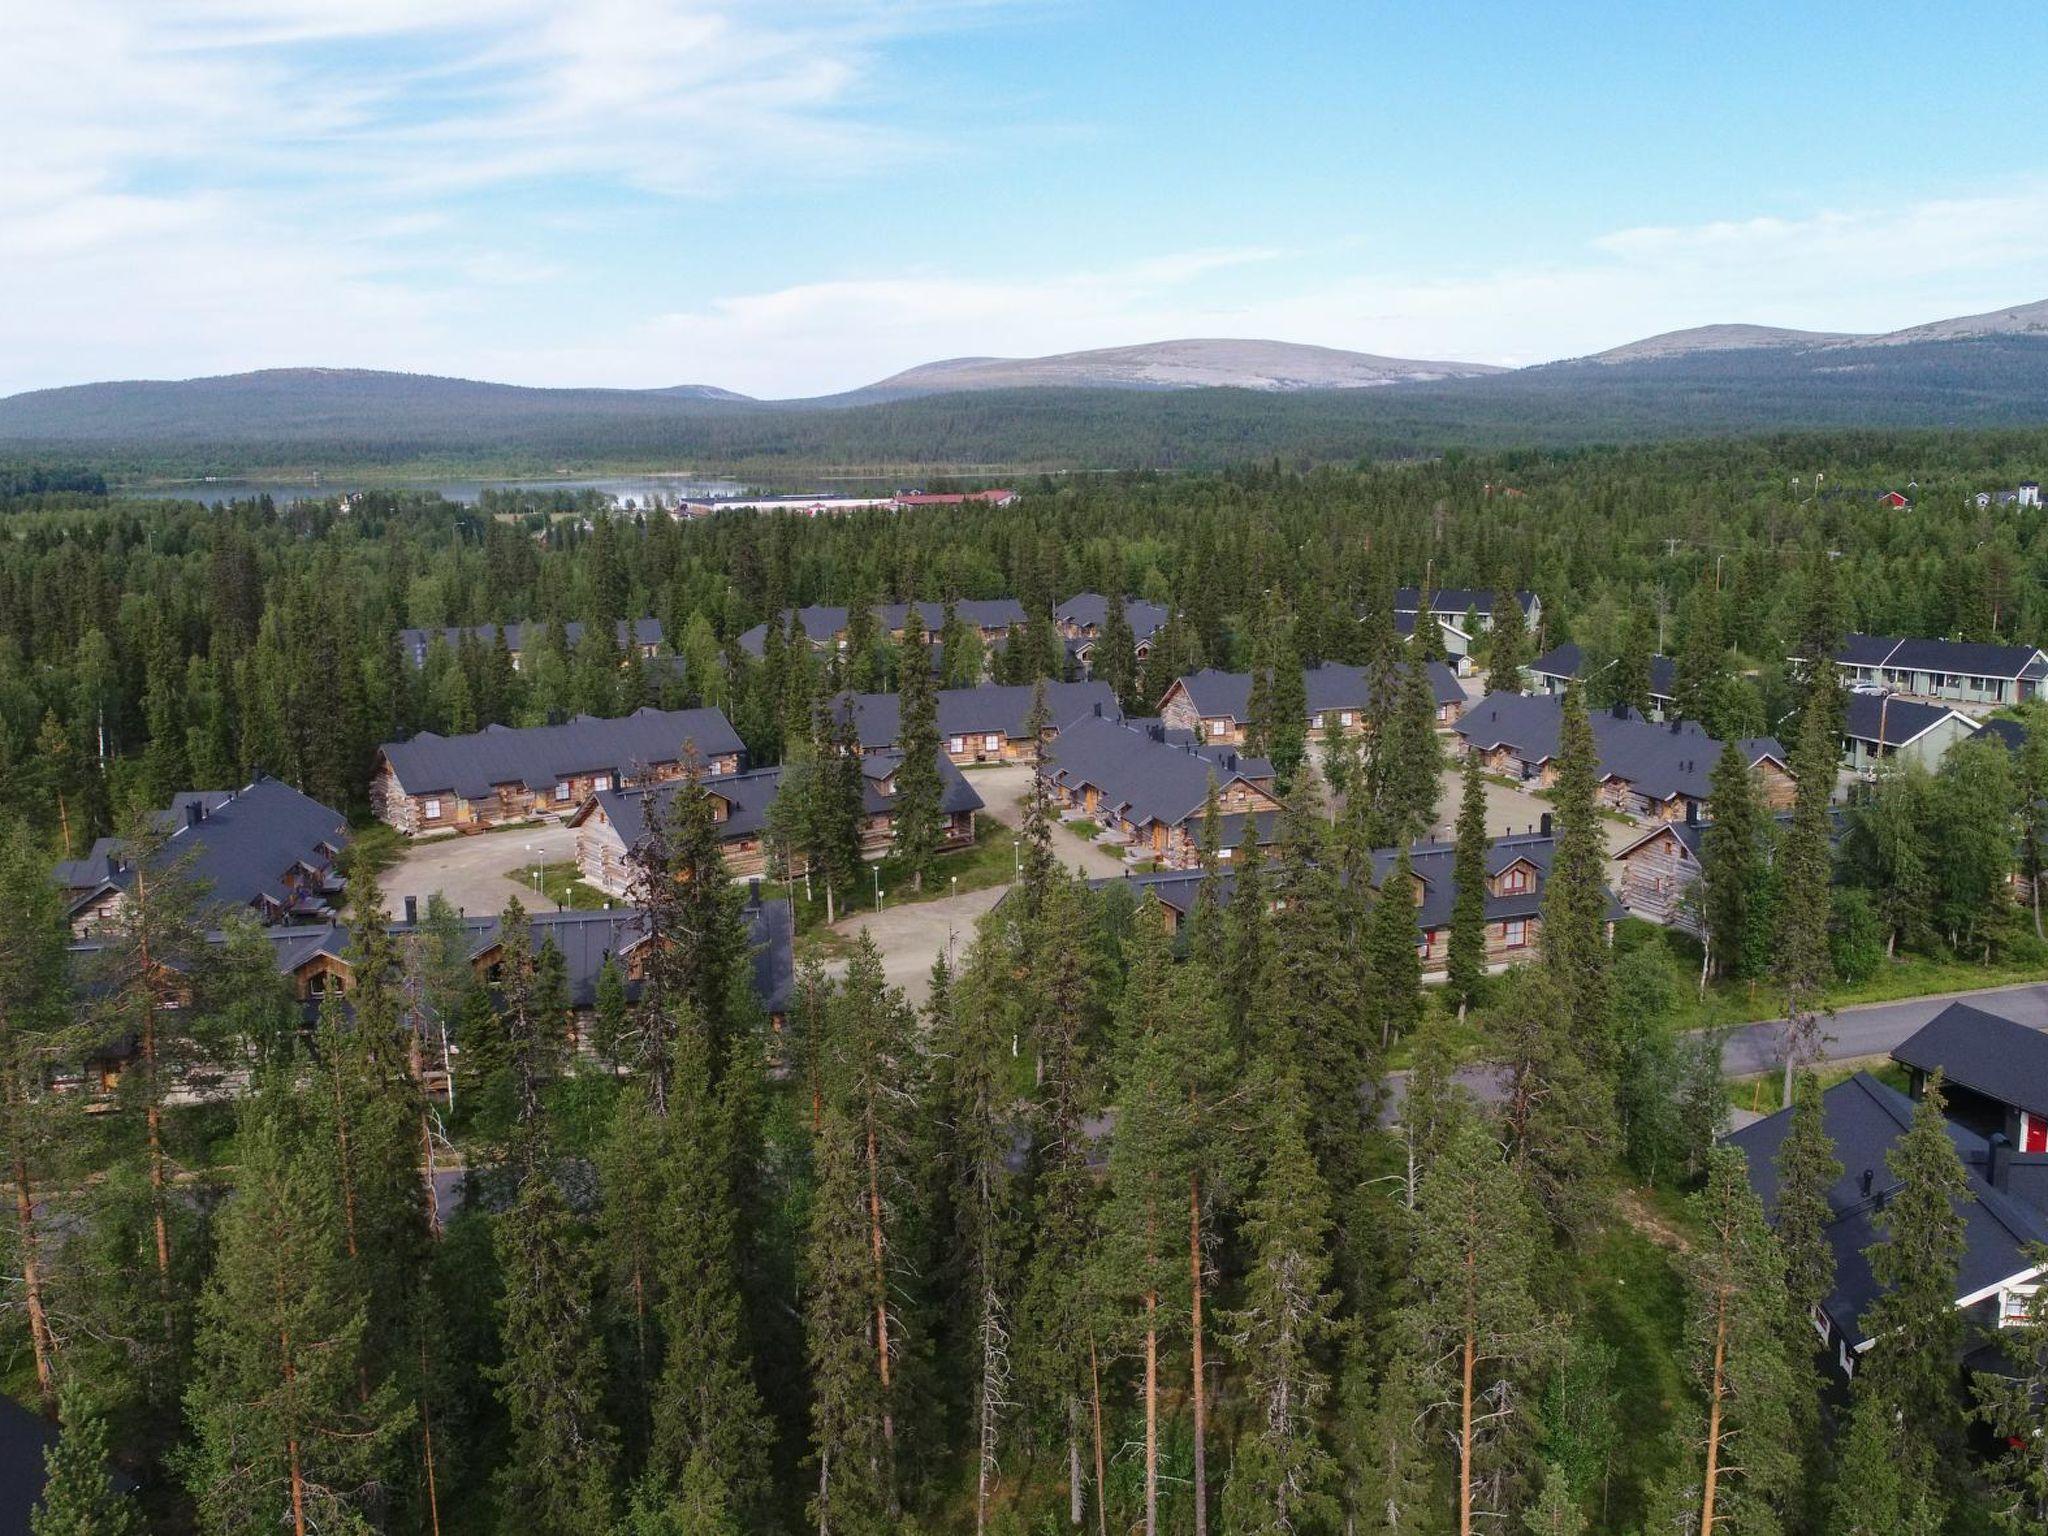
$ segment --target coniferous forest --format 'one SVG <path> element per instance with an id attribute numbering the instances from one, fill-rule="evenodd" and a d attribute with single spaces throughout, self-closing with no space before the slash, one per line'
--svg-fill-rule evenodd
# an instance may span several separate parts
<path id="1" fill-rule="evenodd" d="M 1892 771 L 1832 816 L 1842 696 L 1830 671 L 1794 666 L 1857 631 L 2048 644 L 2048 538 L 2039 511 L 1974 500 L 2039 473 L 2048 433 L 1849 435 L 1436 459 L 1390 466 L 1046 479 L 1009 506 L 645 521 L 505 494 L 474 508 L 398 493 L 292 506 L 125 501 L 63 465 L 0 473 L 0 1132 L 10 1196 L 0 1251 L 0 1367 L 8 1394 L 62 1422 L 37 1532 L 690 1536 L 766 1532 L 1747 1536 L 2048 1531 L 2048 1301 L 2005 1332 L 2006 1373 L 1959 1371 L 1960 1162 L 1935 1087 L 1892 1153 L 1902 1193 L 1873 1216 L 1874 1348 L 1851 1382 L 1830 1369 L 1808 1317 L 1837 1279 L 1822 1229 L 1842 1166 L 1818 1111 L 1832 989 L 1907 964 L 2048 969 L 2037 913 L 2011 894 L 2048 866 L 2048 734 L 1963 746 L 1936 769 Z M 1136 715 L 1202 665 L 1257 670 L 1261 737 L 1288 794 L 1275 846 L 1201 871 L 1202 896 L 1173 933 L 1156 903 L 1064 869 L 1043 781 L 1025 801 L 1012 888 L 937 964 L 921 1005 L 889 986 L 871 940 L 804 953 L 780 1028 L 755 1000 L 741 886 L 726 879 L 709 796 L 690 780 L 644 850 L 648 962 L 632 994 L 612 975 L 573 1050 L 562 956 L 508 903 L 501 964 L 480 980 L 444 903 L 398 934 L 383 923 L 367 781 L 380 742 L 699 703 L 724 709 L 756 763 L 800 766 L 813 862 L 858 891 L 860 863 L 828 848 L 834 692 L 903 687 L 905 722 L 927 731 L 927 665 L 860 623 L 842 653 L 817 654 L 772 621 L 790 606 L 1016 596 L 1030 620 L 987 665 L 1016 683 L 1063 674 L 1051 607 L 1079 590 L 1150 599 L 1173 613 L 1143 664 L 1113 635 L 1097 668 Z M 1396 586 L 1537 591 L 1541 634 L 1500 615 L 1479 665 L 1505 684 L 1544 646 L 1577 639 L 1589 682 L 1565 703 L 1541 961 L 1489 976 L 1463 912 L 1445 987 L 1422 987 L 1405 884 L 1375 894 L 1373 854 L 1455 818 L 1462 861 L 1484 859 L 1484 780 L 1441 805 L 1435 736 L 1391 690 L 1359 749 L 1326 756 L 1298 740 L 1297 663 L 1386 661 Z M 132 886 L 109 932 L 79 955 L 50 869 L 110 833 L 147 847 L 175 793 L 266 771 L 363 828 L 347 878 L 354 987 L 307 1013 L 250 923 L 210 943 L 202 895 L 174 864 Z M 1633 922 L 1608 935 L 1607 852 L 1589 711 L 1644 699 L 1652 654 L 1674 657 L 1680 708 L 1720 737 L 1777 735 L 1801 783 L 1789 814 L 1772 819 L 1724 759 L 1703 884 L 1704 953 Z M 1801 1043 L 1769 1220 L 1726 1128 L 1719 1039 L 1690 1032 L 1707 983 L 1759 997 Z M 436 640 L 415 667 L 399 629 L 541 620 L 547 637 L 516 671 L 503 644 Z M 131 1048 L 117 1088 L 86 1092 L 74 1065 L 112 1039 Z M 660 617 L 672 658 L 618 652 L 618 620 Z M 947 681 L 979 670 L 979 649 L 948 612 Z M 913 816 L 911 862 L 944 873 Z"/>

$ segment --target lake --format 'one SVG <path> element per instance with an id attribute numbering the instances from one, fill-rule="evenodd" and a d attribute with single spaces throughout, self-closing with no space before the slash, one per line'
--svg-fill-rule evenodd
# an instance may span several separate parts
<path id="1" fill-rule="evenodd" d="M 227 479 L 110 488 L 118 494 L 145 499 L 181 499 L 216 504 L 268 495 L 279 505 L 306 499 L 324 499 L 368 489 L 425 492 L 465 505 L 476 504 L 485 489 L 543 491 L 597 491 L 619 505 L 629 500 L 642 507 L 655 500 L 669 505 L 680 499 L 699 500 L 738 496 L 748 487 L 730 480 L 710 480 L 684 475 L 651 475 L 573 479 L 441 480 L 363 482 L 323 477 L 320 481 Z"/>

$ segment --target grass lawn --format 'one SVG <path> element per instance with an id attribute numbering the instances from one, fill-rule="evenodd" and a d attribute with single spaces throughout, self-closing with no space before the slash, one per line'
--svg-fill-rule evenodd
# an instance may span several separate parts
<path id="1" fill-rule="evenodd" d="M 1782 1072 L 1774 1071 L 1751 1077 L 1732 1078 L 1727 1081 L 1728 1101 L 1736 1108 L 1767 1114 L 1784 1107 L 1782 1095 Z M 1855 1061 L 1829 1062 L 1817 1074 L 1820 1086 L 1825 1089 L 1845 1080 L 1861 1070 L 1903 1093 L 1909 1090 L 1906 1070 L 1885 1058 L 1861 1058 L 1861 1066 Z"/>
<path id="2" fill-rule="evenodd" d="M 540 878 L 540 896 L 557 906 L 574 910 L 599 910 L 609 903 L 616 905 L 621 903 L 580 879 L 577 866 L 573 862 L 559 861 L 547 865 L 529 864 L 507 878 L 520 885 L 535 910 L 544 910 L 535 894 L 536 876 Z"/>
<path id="3" fill-rule="evenodd" d="M 1078 818 L 1062 824 L 1077 837 L 1090 841 L 1099 836 L 1102 829 L 1094 820 L 1086 818 Z"/>
<path id="4" fill-rule="evenodd" d="M 901 861 L 892 855 L 867 866 L 852 900 L 835 905 L 835 918 L 874 911 L 877 874 L 884 907 L 925 901 L 1011 884 L 1016 866 L 1015 833 L 992 817 L 977 817 L 976 840 L 971 847 L 939 856 L 920 893 L 912 890 L 910 878 Z M 807 935 L 824 927 L 826 906 L 821 882 L 813 877 L 810 898 L 806 900 L 805 883 L 801 878 L 781 884 L 793 902 L 798 935 Z M 824 951 L 835 953 L 825 934 Z"/>

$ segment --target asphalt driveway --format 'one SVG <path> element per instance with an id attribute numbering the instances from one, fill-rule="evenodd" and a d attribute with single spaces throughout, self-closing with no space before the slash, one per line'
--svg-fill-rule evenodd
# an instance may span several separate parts
<path id="1" fill-rule="evenodd" d="M 520 828 L 409 846 L 383 879 L 386 912 L 401 914 L 406 896 L 416 897 L 423 910 L 428 895 L 438 892 L 455 907 L 473 915 L 500 912 L 511 897 L 522 893 L 516 877 L 523 868 L 541 860 L 551 865 L 574 860 L 576 833 L 560 822 Z M 553 910 L 553 903 L 535 895 L 528 884 L 522 898 L 529 909 Z"/>

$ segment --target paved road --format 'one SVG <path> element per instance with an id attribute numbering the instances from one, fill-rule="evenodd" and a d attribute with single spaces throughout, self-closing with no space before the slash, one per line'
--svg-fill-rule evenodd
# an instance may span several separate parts
<path id="1" fill-rule="evenodd" d="M 1021 827 L 1024 799 L 1030 787 L 1032 768 L 1022 763 L 970 770 L 967 779 L 985 801 L 986 813 L 1007 827 Z M 1128 866 L 1120 854 L 1077 835 L 1063 823 L 1055 823 L 1054 850 L 1062 862 L 1092 878 L 1121 876 Z"/>
<path id="2" fill-rule="evenodd" d="M 2048 1030 L 2048 982 L 2019 984 L 1842 1009 L 1828 1024 L 1825 1058 L 1834 1062 L 1887 1054 L 1953 1002 L 1965 1001 L 2038 1030 Z M 1724 1076 L 1739 1077 L 1780 1070 L 1783 1021 L 1767 1021 L 1738 1028 L 1725 1041 L 1722 1060 Z M 1461 1070 L 1457 1078 L 1476 1098 L 1497 1102 L 1501 1091 L 1496 1069 L 1477 1065 Z M 1382 1120 L 1394 1118 L 1405 1090 L 1407 1072 L 1390 1073 Z"/>
<path id="3" fill-rule="evenodd" d="M 417 897 L 423 909 L 427 895 L 439 891 L 447 901 L 471 914 L 497 914 L 519 890 L 513 876 L 542 856 L 551 865 L 574 859 L 576 832 L 559 822 L 537 827 L 474 835 L 407 848 L 383 880 L 387 912 L 401 913 L 405 896 Z M 530 909 L 552 910 L 552 903 L 536 897 L 528 885 L 523 898 Z"/>
<path id="4" fill-rule="evenodd" d="M 901 987 L 908 1001 L 919 1005 L 928 997 L 931 966 L 941 950 L 949 950 L 955 961 L 971 941 L 976 920 L 996 905 L 1009 886 L 999 886 L 926 902 L 886 907 L 880 912 L 862 911 L 835 924 L 832 931 L 850 940 L 867 931 L 881 950 L 885 978 L 891 985 Z M 844 972 L 845 961 L 829 961 L 825 969 L 834 976 Z"/>

